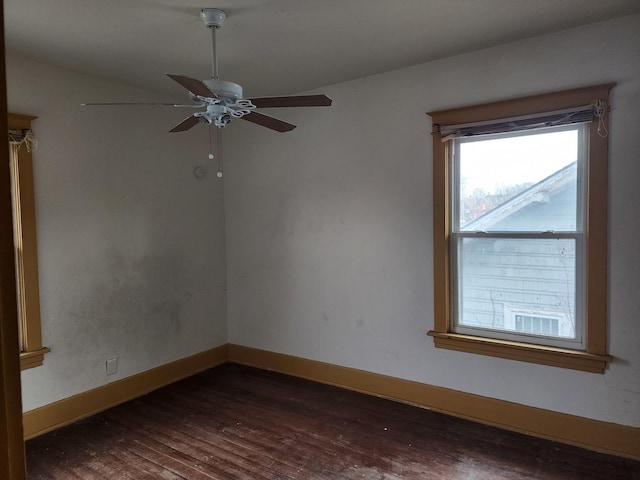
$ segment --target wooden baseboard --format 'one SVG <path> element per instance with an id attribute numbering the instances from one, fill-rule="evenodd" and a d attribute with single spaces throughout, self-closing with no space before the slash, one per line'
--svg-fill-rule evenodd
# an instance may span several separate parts
<path id="1" fill-rule="evenodd" d="M 408 403 L 489 425 L 581 447 L 591 450 L 633 459 L 640 460 L 640 429 L 622 425 L 575 416 L 453 390 L 325 363 L 237 345 L 228 345 L 229 361 L 279 372 L 319 382 Z"/>
<path id="2" fill-rule="evenodd" d="M 640 429 L 556 412 L 373 373 L 277 353 L 232 344 L 218 347 L 153 369 L 24 413 L 23 420 L 25 439 L 32 438 L 147 393 L 156 389 L 228 361 L 283 373 L 315 381 L 411 404 L 489 425 L 623 457 L 640 460 Z"/>
<path id="3" fill-rule="evenodd" d="M 179 380 L 226 362 L 228 358 L 228 345 L 224 345 L 123 379 L 24 413 L 23 418 L 24 438 L 29 439 L 78 420 L 92 415 L 124 402 L 140 396 Z"/>

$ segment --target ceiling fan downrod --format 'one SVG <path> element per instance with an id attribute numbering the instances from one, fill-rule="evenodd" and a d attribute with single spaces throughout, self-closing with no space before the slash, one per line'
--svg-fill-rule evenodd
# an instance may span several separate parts
<path id="1" fill-rule="evenodd" d="M 206 27 L 211 29 L 212 33 L 212 79 L 219 80 L 217 53 L 216 34 L 217 29 L 221 28 L 226 18 L 225 12 L 221 10 L 213 8 L 207 8 L 202 10 L 200 15 L 202 20 Z"/>

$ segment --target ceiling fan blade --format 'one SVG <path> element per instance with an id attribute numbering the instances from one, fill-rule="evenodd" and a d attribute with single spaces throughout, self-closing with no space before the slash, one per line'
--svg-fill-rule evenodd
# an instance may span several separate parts
<path id="1" fill-rule="evenodd" d="M 109 103 L 82 103 L 81 106 L 130 106 L 134 105 L 151 106 L 162 106 L 185 107 L 189 107 L 200 108 L 203 104 L 196 104 L 186 105 L 170 103 L 146 102 L 111 102 Z"/>
<path id="2" fill-rule="evenodd" d="M 195 79 L 181 75 L 167 74 L 167 76 L 181 85 L 195 95 L 212 98 L 217 98 L 217 95 L 213 92 L 200 80 Z"/>
<path id="3" fill-rule="evenodd" d="M 200 119 L 194 116 L 190 116 L 185 119 L 180 123 L 171 129 L 169 132 L 178 132 L 185 131 L 190 129 L 199 123 L 200 123 Z"/>
<path id="4" fill-rule="evenodd" d="M 258 108 L 296 107 L 330 106 L 332 104 L 332 100 L 325 95 L 304 95 L 300 96 L 261 97 L 248 99 Z"/>
<path id="5" fill-rule="evenodd" d="M 250 113 L 239 118 L 247 121 L 263 126 L 282 133 L 285 132 L 290 131 L 296 128 L 296 125 L 291 124 L 270 116 L 255 112 Z"/>

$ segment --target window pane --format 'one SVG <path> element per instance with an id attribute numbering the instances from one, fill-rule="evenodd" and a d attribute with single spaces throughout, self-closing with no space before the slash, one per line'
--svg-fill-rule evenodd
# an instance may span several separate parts
<path id="1" fill-rule="evenodd" d="M 577 169 L 579 130 L 581 126 L 546 128 L 524 133 L 496 135 L 458 140 L 457 150 L 459 175 L 458 206 L 460 231 L 575 231 L 577 223 Z"/>
<path id="2" fill-rule="evenodd" d="M 576 338 L 575 318 L 576 296 L 576 287 L 575 239 L 503 238 L 464 238 L 460 240 L 458 252 L 459 264 L 458 295 L 459 301 L 458 326 L 482 328 L 500 331 L 570 339 Z"/>

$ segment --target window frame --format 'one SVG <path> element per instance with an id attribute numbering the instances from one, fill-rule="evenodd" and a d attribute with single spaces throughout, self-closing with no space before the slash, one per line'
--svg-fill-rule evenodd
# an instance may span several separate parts
<path id="1" fill-rule="evenodd" d="M 19 150 L 18 159 L 12 160 L 10 155 L 13 209 L 13 219 L 16 248 L 22 253 L 17 255 L 16 270 L 19 294 L 18 299 L 20 315 L 20 332 L 21 338 L 20 365 L 21 370 L 37 367 L 43 364 L 44 355 L 51 350 L 42 344 L 40 306 L 35 207 L 32 154 L 23 146 Z M 8 113 L 8 130 L 24 130 L 31 129 L 31 123 L 36 117 L 12 113 Z"/>
<path id="2" fill-rule="evenodd" d="M 432 136 L 433 142 L 434 323 L 434 328 L 427 333 L 434 339 L 435 347 L 597 373 L 602 373 L 613 357 L 607 354 L 607 206 L 608 137 L 598 135 L 599 118 L 588 124 L 585 176 L 587 197 L 584 201 L 584 292 L 585 298 L 584 351 L 453 332 L 451 270 L 452 202 L 450 151 L 452 140 L 442 141 L 439 125 L 457 125 L 545 113 L 587 105 L 597 99 L 604 100 L 608 106 L 609 92 L 616 84 L 610 83 L 594 86 L 536 95 L 472 106 L 429 112 L 433 122 Z M 608 110 L 601 119 L 608 126 Z"/>

